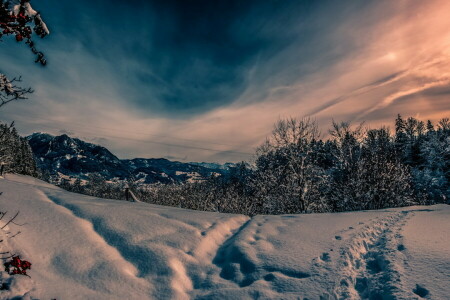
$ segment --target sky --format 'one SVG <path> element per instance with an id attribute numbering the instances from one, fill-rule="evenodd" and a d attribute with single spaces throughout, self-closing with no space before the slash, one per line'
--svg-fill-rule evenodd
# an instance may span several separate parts
<path id="1" fill-rule="evenodd" d="M 364 122 L 369 127 L 392 124 L 397 114 L 435 121 L 450 116 L 450 1 L 439 0 L 315 1 L 289 0 L 203 1 L 199 0 L 159 1 L 132 0 L 128 1 L 84 0 L 71 1 L 41 0 L 32 2 L 33 7 L 40 11 L 51 32 L 45 39 L 36 39 L 37 47 L 46 54 L 48 65 L 43 68 L 34 63 L 34 57 L 26 46 L 5 37 L 0 45 L 0 71 L 11 77 L 21 75 L 25 86 L 31 86 L 35 92 L 25 101 L 11 103 L 0 110 L 0 120 L 4 122 L 14 121 L 20 133 L 26 135 L 36 132 L 63 133 L 105 146 L 120 158 L 161 157 L 179 161 L 234 162 L 253 159 L 255 148 L 269 136 L 276 120 L 290 117 L 311 117 L 319 123 L 324 139 L 332 121 Z"/>

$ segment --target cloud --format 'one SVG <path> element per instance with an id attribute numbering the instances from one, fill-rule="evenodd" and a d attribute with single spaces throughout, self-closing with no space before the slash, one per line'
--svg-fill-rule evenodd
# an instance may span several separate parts
<path id="1" fill-rule="evenodd" d="M 65 134 L 71 136 L 73 136 L 75 133 L 74 132 L 62 129 L 57 133 L 61 134 Z"/>
<path id="2" fill-rule="evenodd" d="M 41 68 L 33 64 L 29 50 L 11 41 L 5 42 L 0 49 L 1 68 L 10 75 L 22 74 L 26 84 L 36 89 L 32 99 L 7 106 L 0 113 L 0 120 L 15 120 L 21 133 L 28 134 L 34 131 L 57 133 L 63 128 L 77 136 L 96 141 L 109 148 L 120 157 L 177 157 L 187 161 L 235 161 L 251 159 L 255 149 L 271 131 L 273 123 L 280 118 L 313 116 L 326 132 L 331 120 L 359 122 L 365 120 L 370 125 L 391 124 L 397 113 L 435 120 L 450 113 L 450 103 L 444 100 L 449 90 L 450 36 L 449 3 L 440 0 L 422 1 L 349 1 L 345 6 L 335 1 L 195 1 L 123 1 L 112 4 L 108 1 L 89 1 L 67 2 L 44 0 L 38 4 L 53 34 L 37 43 L 45 51 L 49 60 L 49 67 Z"/>

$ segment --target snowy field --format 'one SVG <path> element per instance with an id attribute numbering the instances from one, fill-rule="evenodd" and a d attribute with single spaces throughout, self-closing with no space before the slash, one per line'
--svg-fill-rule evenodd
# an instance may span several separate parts
<path id="1" fill-rule="evenodd" d="M 20 295 L 27 299 L 290 299 L 450 299 L 450 205 L 441 205 L 346 213 L 272 216 L 257 216 L 251 219 L 247 216 L 193 211 L 147 204 L 101 199 L 70 193 L 30 177 L 8 175 L 0 181 L 0 210 L 9 212 L 1 222 L 21 211 L 16 223 L 27 223 L 23 226 L 9 225 L 1 233 L 0 252 L 10 251 L 31 262 L 30 278 L 18 275 L 10 277 L 6 272 L 1 272 L 2 288 L 0 298 L 6 300 Z M 5 235 L 13 235 L 20 230 L 21 234 L 6 240 Z"/>

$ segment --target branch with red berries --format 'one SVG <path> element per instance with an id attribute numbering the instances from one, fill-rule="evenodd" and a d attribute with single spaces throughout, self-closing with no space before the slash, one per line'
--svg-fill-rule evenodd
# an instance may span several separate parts
<path id="1" fill-rule="evenodd" d="M 42 38 L 49 34 L 49 31 L 46 25 L 43 21 L 39 12 L 35 11 L 31 6 L 29 2 L 31 0 L 0 0 L 0 41 L 4 35 L 8 36 L 10 35 L 14 36 L 16 41 L 19 42 L 25 41 L 25 42 L 36 56 L 35 62 L 45 66 L 47 62 L 43 53 L 39 51 L 35 48 L 35 44 L 32 39 L 33 30 L 36 35 Z M 34 24 L 33 28 L 29 25 Z"/>
<path id="2" fill-rule="evenodd" d="M 27 274 L 27 270 L 31 269 L 31 263 L 25 260 L 21 260 L 19 256 L 10 252 L 9 250 L 5 252 L 0 252 L 0 255 L 8 255 L 6 256 L 0 257 L 4 262 L 5 271 L 11 275 L 25 275 L 29 277 Z M 0 227 L 0 230 L 6 229 L 9 224 L 14 224 L 20 226 L 25 225 L 23 224 L 21 225 L 14 222 L 14 221 L 20 213 L 18 212 Z M 0 214 L 0 221 L 8 213 L 2 211 Z M 10 238 L 16 236 L 21 232 L 19 231 Z M 6 232 L 7 237 L 11 232 Z M 0 239 L 0 243 L 4 242 Z M 9 261 L 5 261 L 9 259 Z"/>
<path id="3" fill-rule="evenodd" d="M 4 263 L 5 270 L 8 274 L 13 275 L 25 275 L 29 277 L 26 272 L 27 270 L 31 269 L 31 264 L 30 262 L 25 260 L 21 260 L 19 256 L 13 256 L 11 260 L 7 262 Z"/>

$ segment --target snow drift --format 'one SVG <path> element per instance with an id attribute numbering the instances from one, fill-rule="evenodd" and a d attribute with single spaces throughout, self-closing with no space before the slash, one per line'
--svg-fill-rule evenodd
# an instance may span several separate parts
<path id="1" fill-rule="evenodd" d="M 6 299 L 18 296 L 28 299 L 281 299 L 445 299 L 450 293 L 450 225 L 450 205 L 440 205 L 330 214 L 258 216 L 251 219 L 247 216 L 194 211 L 154 205 L 102 199 L 70 193 L 30 177 L 7 175 L 5 179 L 0 179 L 0 209 L 11 214 L 20 210 L 19 222 L 27 224 L 19 228 L 11 224 L 2 231 L 1 252 L 10 251 L 28 260 L 33 264 L 28 277 L 1 272 L 0 280 L 6 285 L 0 292 L 0 298 Z M 22 234 L 8 238 L 19 230 Z"/>

